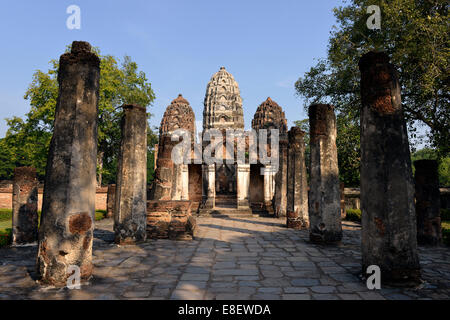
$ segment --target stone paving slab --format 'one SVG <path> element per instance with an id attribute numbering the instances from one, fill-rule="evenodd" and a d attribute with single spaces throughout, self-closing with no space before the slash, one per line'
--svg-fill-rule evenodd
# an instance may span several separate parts
<path id="1" fill-rule="evenodd" d="M 418 288 L 384 288 L 374 291 L 368 290 L 360 276 L 360 225 L 344 221 L 344 237 L 341 245 L 328 247 L 309 243 L 307 231 L 298 231 L 284 228 L 284 220 L 264 217 L 222 217 L 198 217 L 199 232 L 194 241 L 150 240 L 137 246 L 118 246 L 113 243 L 112 220 L 106 219 L 96 223 L 93 257 L 95 266 L 93 279 L 79 290 L 60 289 L 40 286 L 35 282 L 35 268 L 36 246 L 5 248 L 0 249 L 0 299 L 146 299 L 150 300 L 169 299 L 232 299 L 247 300 L 251 299 L 318 300 L 450 299 L 450 247 L 431 248 L 423 247 L 419 248 L 424 283 Z"/>

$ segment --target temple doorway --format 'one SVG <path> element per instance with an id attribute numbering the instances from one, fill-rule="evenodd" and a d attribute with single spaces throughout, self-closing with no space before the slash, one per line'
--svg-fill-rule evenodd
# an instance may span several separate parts
<path id="1" fill-rule="evenodd" d="M 237 185 L 236 164 L 217 164 L 215 173 L 216 189 L 216 198 L 215 202 L 216 207 L 223 208 L 237 208 Z"/>
<path id="2" fill-rule="evenodd" d="M 198 208 L 202 200 L 202 164 L 188 164 L 189 176 L 189 198 L 192 202 L 192 207 L 193 211 L 197 211 Z"/>
<path id="3" fill-rule="evenodd" d="M 260 164 L 250 164 L 250 178 L 249 197 L 250 205 L 253 211 L 258 211 L 263 210 L 264 202 L 264 177 L 261 173 L 261 168 L 264 167 Z"/>

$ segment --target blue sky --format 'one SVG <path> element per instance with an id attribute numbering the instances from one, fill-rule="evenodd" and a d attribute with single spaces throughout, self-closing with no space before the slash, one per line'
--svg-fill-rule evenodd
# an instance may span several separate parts
<path id="1" fill-rule="evenodd" d="M 207 83 L 213 74 L 223 65 L 234 76 L 239 85 L 243 102 L 245 126 L 249 128 L 256 108 L 269 96 L 284 109 L 290 127 L 295 120 L 306 118 L 302 99 L 295 95 L 294 82 L 313 66 L 318 58 L 325 57 L 330 30 L 335 21 L 332 11 L 334 7 L 342 5 L 342 1 L 334 0 L 307 1 L 301 0 L 258 1 L 248 0 L 207 1 L 203 0 L 167 1 L 80 1 L 24 1 L 2 1 L 0 5 L 0 31 L 2 42 L 0 53 L 0 138 L 5 135 L 7 127 L 4 119 L 13 116 L 24 116 L 29 109 L 29 103 L 22 98 L 36 69 L 48 71 L 50 60 L 59 57 L 73 40 L 84 40 L 100 48 L 102 54 L 110 54 L 121 58 L 125 55 L 130 55 L 151 82 L 156 98 L 149 110 L 154 116 L 149 123 L 158 127 L 166 106 L 180 93 L 189 101 L 195 112 L 197 122 L 202 120 L 203 102 Z M 66 8 L 73 3 L 81 8 L 81 30 L 69 30 L 66 26 L 67 15 Z"/>

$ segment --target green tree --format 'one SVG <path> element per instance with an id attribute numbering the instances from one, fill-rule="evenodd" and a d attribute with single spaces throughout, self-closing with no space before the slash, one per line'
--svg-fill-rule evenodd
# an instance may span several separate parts
<path id="1" fill-rule="evenodd" d="M 114 182 L 117 168 L 117 154 L 120 144 L 120 120 L 122 116 L 121 105 L 134 103 L 146 107 L 152 104 L 155 97 L 152 88 L 144 72 L 138 70 L 137 64 L 126 55 L 121 63 L 114 57 L 110 55 L 101 55 L 97 48 L 93 50 L 100 56 L 100 80 L 98 130 L 98 184 Z M 34 73 L 32 82 L 23 97 L 30 102 L 31 109 L 26 115 L 26 120 L 16 117 L 7 120 L 8 130 L 5 138 L 0 140 L 0 144 L 2 148 L 1 157 L 10 159 L 0 165 L 0 178 L 11 178 L 13 167 L 27 165 L 36 167 L 40 180 L 44 177 L 49 144 L 52 135 L 58 89 L 57 77 L 58 69 L 58 61 L 53 59 L 50 63 L 51 69 L 46 73 L 38 70 Z M 148 132 L 153 140 L 152 132 Z"/>
<path id="2" fill-rule="evenodd" d="M 352 116 L 342 113 L 337 115 L 337 136 L 336 141 L 338 157 L 338 161 L 340 181 L 343 182 L 346 187 L 359 187 L 360 183 L 360 130 L 359 121 L 355 120 Z"/>
<path id="3" fill-rule="evenodd" d="M 398 69 L 402 88 L 402 101 L 411 136 L 415 137 L 417 124 L 425 124 L 430 130 L 430 142 L 438 151 L 440 157 L 445 157 L 450 151 L 449 72 L 449 54 L 448 5 L 445 0 L 350 0 L 349 4 L 333 9 L 338 24 L 333 28 L 329 41 L 327 58 L 318 60 L 317 64 L 295 83 L 296 92 L 305 98 L 305 106 L 314 103 L 333 103 L 339 113 L 343 113 L 348 120 L 357 123 L 359 116 L 360 96 L 358 60 L 363 54 L 371 50 L 381 50 L 387 52 Z M 368 5 L 378 5 L 382 11 L 381 30 L 369 30 L 365 24 L 370 15 L 366 12 Z"/>

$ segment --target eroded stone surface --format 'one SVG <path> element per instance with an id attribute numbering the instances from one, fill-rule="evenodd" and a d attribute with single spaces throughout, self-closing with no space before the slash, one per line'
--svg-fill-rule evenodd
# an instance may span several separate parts
<path id="1" fill-rule="evenodd" d="M 412 174 L 410 152 L 406 125 L 402 108 L 399 80 L 395 67 L 389 63 L 389 57 L 384 53 L 369 52 L 360 59 L 359 66 L 361 73 L 361 96 L 362 100 L 361 115 L 361 186 L 362 236 L 362 266 L 365 271 L 369 265 L 376 265 L 380 267 L 384 275 L 383 281 L 404 282 L 418 282 L 420 275 L 420 266 L 417 251 L 417 238 L 416 215 L 414 201 L 414 184 Z"/>
<path id="2" fill-rule="evenodd" d="M 305 153 L 304 132 L 298 127 L 292 127 L 289 132 L 289 143 L 287 165 L 287 182 L 287 227 L 297 229 L 305 229 L 309 228 L 308 199 L 308 190 L 305 159 Z"/>
<path id="3" fill-rule="evenodd" d="M 279 134 L 278 163 L 278 169 L 275 175 L 271 175 L 265 178 L 264 193 L 266 210 L 270 212 L 274 212 L 277 217 L 286 217 L 287 195 L 287 154 L 288 150 L 287 123 L 284 112 L 280 106 L 275 101 L 268 97 L 265 101 L 258 106 L 252 121 L 252 128 L 258 132 L 261 129 L 268 130 L 267 134 L 268 138 L 267 151 L 268 155 L 273 156 L 271 148 L 271 129 L 277 129 Z"/>
<path id="4" fill-rule="evenodd" d="M 233 76 L 229 72 L 225 70 L 225 67 L 221 67 L 219 71 L 214 74 L 208 82 L 204 101 L 203 122 L 203 129 L 217 128 L 219 129 L 224 128 L 243 129 L 244 125 L 242 103 L 239 87 Z"/>
<path id="5" fill-rule="evenodd" d="M 146 216 L 147 194 L 147 121 L 146 108 L 136 105 L 123 105 L 124 112 L 121 127 L 122 131 L 121 146 L 118 159 L 117 181 L 115 198 L 114 215 L 114 226 L 116 242 L 122 244 L 129 244 L 146 240 Z"/>
<path id="6" fill-rule="evenodd" d="M 114 184 L 110 184 L 108 185 L 107 194 L 107 205 L 106 203 L 107 210 L 106 217 L 108 218 L 112 218 L 114 214 L 115 195 L 116 189 L 116 185 Z"/>
<path id="7" fill-rule="evenodd" d="M 360 225 L 344 221 L 342 243 L 336 247 L 310 244 L 308 230 L 294 230 L 285 228 L 285 219 L 225 217 L 221 218 L 201 217 L 197 220 L 199 227 L 197 237 L 192 241 L 150 240 L 138 245 L 118 246 L 114 243 L 113 223 L 111 218 L 96 223 L 93 250 L 94 275 L 89 284 L 78 290 L 73 290 L 42 287 L 35 283 L 34 263 L 37 247 L 0 248 L 0 299 L 219 299 L 261 299 L 265 298 L 297 300 L 312 299 L 450 299 L 450 247 L 418 247 L 422 263 L 424 283 L 418 289 L 393 288 L 382 285 L 382 290 L 370 291 L 360 277 Z"/>
<path id="8" fill-rule="evenodd" d="M 12 243 L 18 245 L 30 243 L 37 241 L 38 235 L 38 182 L 36 174 L 36 169 L 31 167 L 19 167 L 14 169 L 13 192 L 13 198 L 12 202 L 13 206 L 12 213 Z"/>
<path id="9" fill-rule="evenodd" d="M 147 201 L 147 232 L 148 238 L 182 240 L 190 240 L 194 237 L 196 226 L 196 218 L 191 214 L 192 202 L 190 201 L 166 201 L 161 200 L 157 201 Z"/>
<path id="10" fill-rule="evenodd" d="M 190 138 L 190 143 L 184 146 L 192 149 L 194 143 L 195 125 L 195 115 L 188 101 L 180 94 L 167 108 L 161 121 L 159 143 L 157 149 L 156 168 L 152 191 L 150 196 L 151 200 L 187 200 L 189 196 L 189 170 L 187 165 L 183 164 L 175 164 L 172 153 L 175 146 L 186 138 Z M 175 131 L 181 129 L 185 130 L 185 135 L 190 135 L 190 137 L 182 136 L 172 142 L 172 136 Z M 177 155 L 179 161 L 184 156 L 184 150 Z"/>
<path id="11" fill-rule="evenodd" d="M 336 119 L 333 106 L 324 104 L 316 104 L 310 106 L 308 110 L 310 126 L 310 190 L 308 195 L 310 226 L 310 237 L 312 241 L 326 243 L 332 243 L 340 241 L 342 236 L 340 205 L 339 171 L 338 166 L 336 139 L 337 134 L 336 127 Z"/>
<path id="12" fill-rule="evenodd" d="M 96 186 L 97 130 L 98 102 L 100 70 L 99 66 L 100 62 L 96 54 L 92 53 L 89 43 L 74 41 L 72 45 L 72 51 L 64 54 L 60 57 L 58 77 L 59 86 L 58 101 L 56 106 L 53 136 L 50 144 L 45 181 L 42 212 L 39 233 L 39 251 L 37 257 L 37 269 L 42 282 L 60 286 L 64 286 L 69 275 L 68 269 L 70 265 L 79 266 L 82 279 L 88 279 L 92 272 L 92 247 Z"/>

